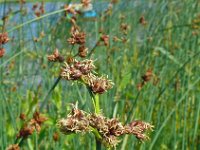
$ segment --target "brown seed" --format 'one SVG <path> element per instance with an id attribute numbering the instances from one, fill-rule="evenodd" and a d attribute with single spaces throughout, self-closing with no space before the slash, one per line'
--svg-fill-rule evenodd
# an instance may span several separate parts
<path id="1" fill-rule="evenodd" d="M 59 139 L 59 135 L 56 131 L 53 135 L 53 139 L 56 143 Z"/>
<path id="2" fill-rule="evenodd" d="M 23 113 L 21 113 L 19 117 L 20 119 L 24 121 L 26 119 L 26 115 Z"/>

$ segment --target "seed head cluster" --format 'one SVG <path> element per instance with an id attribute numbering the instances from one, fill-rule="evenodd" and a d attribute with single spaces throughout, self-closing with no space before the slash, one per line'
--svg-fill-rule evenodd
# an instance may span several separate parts
<path id="1" fill-rule="evenodd" d="M 47 118 L 42 116 L 41 115 L 39 112 L 35 112 L 33 115 L 33 118 L 29 121 L 22 127 L 17 135 L 18 140 L 20 138 L 27 138 L 28 136 L 33 134 L 34 130 L 35 130 L 39 133 L 41 129 L 42 124 L 47 120 Z"/>
<path id="2" fill-rule="evenodd" d="M 68 40 L 67 40 L 69 44 L 74 45 L 76 44 L 81 45 L 85 44 L 86 39 L 86 35 L 85 32 L 81 32 L 78 27 L 74 26 L 73 25 L 70 32 L 71 36 Z"/>
<path id="3" fill-rule="evenodd" d="M 91 131 L 92 128 L 97 130 L 101 137 L 101 142 L 105 145 L 109 147 L 115 147 L 120 141 L 118 137 L 125 134 L 130 134 L 135 135 L 138 139 L 143 140 L 147 140 L 148 136 L 144 133 L 148 130 L 152 130 L 153 126 L 148 123 L 141 121 L 134 121 L 129 124 L 125 125 L 124 125 L 119 121 L 115 118 L 109 119 L 100 114 L 87 114 L 77 108 L 73 108 L 70 114 L 65 118 L 58 121 L 58 126 L 61 132 L 65 134 L 81 132 L 85 133 Z"/>
<path id="4" fill-rule="evenodd" d="M 4 56 L 5 52 L 5 48 L 4 50 L 3 45 L 7 43 L 7 41 L 8 43 L 10 39 L 9 38 L 7 33 L 0 33 L 0 58 Z"/>
<path id="5" fill-rule="evenodd" d="M 88 60 L 88 59 L 81 61 L 77 61 L 75 58 L 74 61 L 70 64 L 66 62 L 65 63 L 64 67 L 61 70 L 61 77 L 67 80 L 77 80 L 81 81 L 87 85 L 91 90 L 94 94 L 102 94 L 107 91 L 107 90 L 112 88 L 113 84 L 110 80 L 107 79 L 107 77 L 99 77 L 93 74 L 92 71 L 95 69 L 94 62 L 93 60 Z"/>
<path id="6" fill-rule="evenodd" d="M 73 133 L 84 132 L 89 131 L 89 123 L 86 116 L 84 115 L 83 111 L 82 111 L 78 109 L 73 108 L 70 114 L 69 113 L 66 119 L 61 119 L 58 123 L 59 128 L 62 133 L 67 134 Z"/>
<path id="7" fill-rule="evenodd" d="M 137 89 L 140 90 L 141 90 L 143 86 L 153 78 L 153 73 L 152 69 L 148 69 L 145 74 L 141 76 L 142 80 L 137 86 Z"/>
<path id="8" fill-rule="evenodd" d="M 54 53 L 50 55 L 47 56 L 47 58 L 49 61 L 56 62 L 63 62 L 64 60 L 64 59 L 59 53 L 58 49 L 55 49 Z"/>

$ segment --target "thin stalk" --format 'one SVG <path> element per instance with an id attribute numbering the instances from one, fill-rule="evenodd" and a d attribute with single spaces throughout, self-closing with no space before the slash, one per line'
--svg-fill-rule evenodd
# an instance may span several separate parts
<path id="1" fill-rule="evenodd" d="M 47 104 L 48 100 L 49 97 L 51 93 L 55 88 L 58 84 L 61 79 L 61 76 L 59 76 L 50 89 L 45 97 L 43 102 L 42 103 L 40 107 L 40 111 L 42 111 L 45 105 Z"/>
<path id="2" fill-rule="evenodd" d="M 157 132 L 153 140 L 152 141 L 150 146 L 149 149 L 152 150 L 154 145 L 155 145 L 155 143 L 157 140 L 163 128 L 164 128 L 168 121 L 175 112 L 177 108 L 178 108 L 181 103 L 192 89 L 193 89 L 196 84 L 199 83 L 200 77 L 190 86 L 190 87 L 180 99 L 176 104 L 176 105 L 171 111 L 166 118 L 160 127 L 157 131 Z"/>
<path id="3" fill-rule="evenodd" d="M 88 91 L 93 101 L 93 103 L 94 109 L 96 114 L 100 114 L 100 108 L 99 99 L 98 95 L 95 95 L 87 85 L 87 87 Z M 95 133 L 96 148 L 96 150 L 101 150 L 101 142 L 100 139 L 102 138 L 97 137 Z M 96 132 L 98 132 L 97 130 Z"/>
<path id="4" fill-rule="evenodd" d="M 32 19 L 17 26 L 16 26 L 13 28 L 7 31 L 8 33 L 20 28 L 26 25 L 34 22 L 39 20 L 50 16 L 56 14 L 60 13 L 66 10 L 67 9 L 62 9 L 52 12 L 49 13 L 39 17 Z"/>

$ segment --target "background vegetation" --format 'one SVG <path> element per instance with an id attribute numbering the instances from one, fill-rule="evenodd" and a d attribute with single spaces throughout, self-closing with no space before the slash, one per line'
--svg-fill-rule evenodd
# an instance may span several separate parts
<path id="1" fill-rule="evenodd" d="M 120 150 L 135 149 L 200 149 L 200 118 L 200 75 L 200 9 L 198 0 L 145 0 L 147 1 L 122 0 L 113 5 L 112 11 L 108 12 L 103 17 L 99 14 L 107 7 L 107 3 L 94 0 L 95 8 L 98 13 L 97 17 L 92 19 L 80 17 L 77 22 L 83 30 L 87 32 L 87 45 L 90 49 L 94 46 L 100 35 L 99 31 L 101 30 L 110 37 L 110 43 L 109 47 L 101 46 L 97 47 L 92 58 L 96 59 L 97 71 L 106 74 L 111 78 L 115 85 L 110 91 L 100 96 L 100 104 L 103 114 L 109 118 L 116 117 L 124 123 L 129 122 L 133 119 L 143 120 L 151 123 L 155 126 L 154 131 L 149 135 L 151 139 L 145 142 L 140 142 L 133 136 L 125 136 L 121 138 L 122 142 L 115 148 Z M 5 28 L 11 40 L 6 46 L 6 54 L 0 60 L 0 144 L 2 150 L 15 142 L 16 135 L 21 127 L 23 122 L 19 118 L 20 114 L 25 113 L 29 119 L 48 94 L 48 104 L 42 112 L 49 119 L 43 126 L 40 134 L 35 133 L 26 140 L 23 145 L 23 149 L 95 149 L 95 143 L 94 137 L 90 134 L 85 135 L 81 134 L 64 135 L 59 132 L 56 125 L 58 119 L 66 116 L 70 108 L 69 103 L 79 102 L 79 108 L 91 113 L 93 109 L 90 96 L 84 86 L 63 80 L 58 84 L 52 93 L 48 93 L 60 73 L 60 64 L 56 64 L 48 62 L 47 55 L 52 53 L 56 47 L 61 54 L 67 55 L 72 47 L 66 42 L 70 35 L 70 29 L 71 25 L 67 18 L 63 17 L 63 12 L 54 13 L 61 8 L 58 7 L 52 11 L 47 8 L 59 4 L 58 1 L 45 5 L 46 13 L 40 17 L 36 17 L 31 9 L 33 3 L 27 3 L 20 7 L 19 3 L 14 4 L 6 2 L 0 3 L 0 11 L 2 18 L 5 14 L 9 17 Z M 138 85 L 141 81 L 141 78 L 149 68 L 153 73 L 153 78 L 138 91 Z M 129 26 L 126 34 L 123 33 L 120 27 L 123 22 Z M 122 37 L 127 40 L 117 42 L 113 41 L 113 36 Z M 53 137 L 56 132 L 60 136 L 57 142 Z M 143 24 L 140 20 L 143 15 L 146 22 Z M 67 4 L 71 1 L 62 1 Z M 9 13 L 9 8 L 14 8 Z M 1 27 L 3 27 L 3 21 L 1 21 Z"/>

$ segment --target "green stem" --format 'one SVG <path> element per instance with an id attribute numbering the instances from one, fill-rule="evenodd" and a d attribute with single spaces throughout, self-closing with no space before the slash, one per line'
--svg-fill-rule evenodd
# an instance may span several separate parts
<path id="1" fill-rule="evenodd" d="M 96 114 L 100 114 L 100 107 L 99 100 L 99 96 L 94 94 L 91 90 L 90 87 L 87 86 L 88 91 L 93 101 L 93 103 L 94 109 Z M 95 136 L 96 146 L 96 150 L 101 150 L 101 141 L 102 137 L 101 136 L 96 129 L 93 128 L 92 131 Z"/>
<path id="2" fill-rule="evenodd" d="M 96 150 L 101 150 L 101 143 L 96 137 Z"/>
<path id="3" fill-rule="evenodd" d="M 42 111 L 43 107 L 47 104 L 48 100 L 49 97 L 51 93 L 55 88 L 58 84 L 61 79 L 61 77 L 60 75 L 54 83 L 50 90 L 48 92 L 44 99 L 44 100 L 41 105 L 40 107 L 40 111 Z"/>

